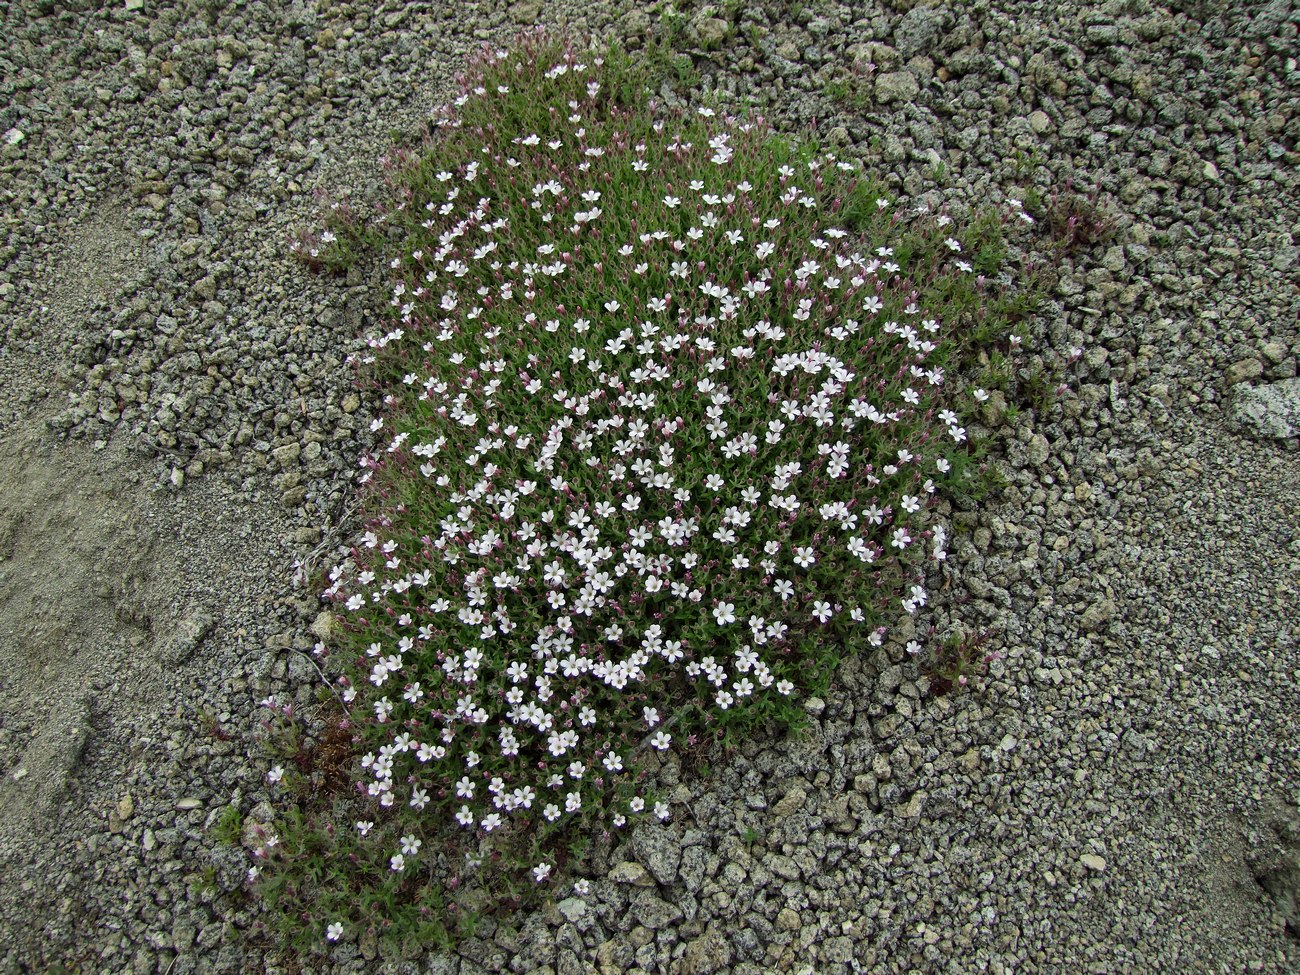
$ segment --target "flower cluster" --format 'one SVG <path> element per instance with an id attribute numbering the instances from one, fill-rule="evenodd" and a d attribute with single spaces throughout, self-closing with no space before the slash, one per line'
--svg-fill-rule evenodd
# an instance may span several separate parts
<path id="1" fill-rule="evenodd" d="M 572 822 L 617 829 L 635 815 L 670 816 L 636 773 L 644 756 L 674 750 L 688 734 L 789 716 L 846 652 L 883 642 L 890 619 L 926 605 L 925 563 L 945 559 L 946 534 L 932 513 L 939 491 L 964 469 L 968 396 L 948 377 L 960 326 L 927 300 L 934 287 L 976 295 L 986 285 L 949 220 L 902 214 L 847 161 L 786 146 L 761 119 L 629 108 L 604 85 L 601 59 L 552 44 L 487 54 L 461 97 L 436 116 L 437 157 L 394 159 L 408 241 L 393 261 L 392 325 L 361 358 L 386 393 L 373 449 L 360 460 L 373 515 L 346 562 L 332 568 L 326 593 L 348 632 L 341 694 L 364 741 L 359 788 L 399 826 L 385 833 L 387 868 L 399 875 L 430 854 L 419 838 L 450 828 L 477 845 L 505 836 L 536 836 L 529 872 L 539 884 L 553 874 L 543 838 Z"/>

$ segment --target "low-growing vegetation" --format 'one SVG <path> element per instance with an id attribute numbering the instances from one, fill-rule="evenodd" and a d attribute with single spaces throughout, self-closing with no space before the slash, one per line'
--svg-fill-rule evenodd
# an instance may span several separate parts
<path id="1" fill-rule="evenodd" d="M 461 95 L 437 114 L 426 144 L 386 160 L 394 197 L 383 236 L 402 237 L 391 257 L 390 324 L 356 364 L 383 404 L 361 472 L 368 522 L 349 555 L 322 580 L 335 631 L 316 651 L 346 709 L 294 758 L 284 749 L 285 710 L 268 701 L 279 755 L 270 776 L 287 809 L 260 846 L 253 879 L 282 913 L 291 944 L 378 939 L 408 951 L 468 934 L 481 913 L 572 892 L 586 845 L 675 810 L 648 786 L 647 759 L 801 722 L 805 698 L 822 692 L 841 658 L 884 644 L 898 619 L 927 605 L 926 578 L 949 553 L 940 499 L 967 495 L 988 479 L 967 428 L 985 394 L 968 379 L 979 352 L 1011 353 L 1033 299 L 1004 273 L 1003 223 L 1017 213 L 986 213 L 962 228 L 943 213 L 904 212 L 857 163 L 777 135 L 763 119 L 706 107 L 675 111 L 648 101 L 634 64 L 535 35 L 510 51 L 486 50 L 467 71 Z M 295 245 L 308 263 L 342 268 L 359 237 L 337 211 L 328 231 Z M 904 649 L 960 680 L 969 655 L 912 641 Z"/>

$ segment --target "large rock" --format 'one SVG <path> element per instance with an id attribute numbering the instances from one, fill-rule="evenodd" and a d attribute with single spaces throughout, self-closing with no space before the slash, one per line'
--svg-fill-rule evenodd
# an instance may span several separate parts
<path id="1" fill-rule="evenodd" d="M 1249 435 L 1261 438 L 1286 440 L 1300 436 L 1300 378 L 1293 378 L 1265 385 L 1252 387 L 1242 386 L 1234 387 L 1231 402 L 1231 416 L 1238 426 Z"/>

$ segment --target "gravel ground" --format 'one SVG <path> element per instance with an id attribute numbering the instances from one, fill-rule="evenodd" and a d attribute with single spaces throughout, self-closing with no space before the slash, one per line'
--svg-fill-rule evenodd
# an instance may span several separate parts
<path id="1" fill-rule="evenodd" d="M 896 647 L 848 665 L 803 740 L 760 740 L 719 761 L 708 784 L 658 771 L 675 801 L 674 823 L 635 832 L 586 901 L 571 899 L 509 927 L 487 923 L 456 959 L 382 960 L 369 947 L 339 946 L 323 971 L 461 972 L 1300 972 L 1300 450 L 1300 271 L 1298 5 L 1122 0 L 1085 7 L 1062 0 L 783 5 L 772 1 L 687 11 L 699 83 L 794 126 L 816 121 L 822 136 L 886 174 L 900 198 L 962 205 L 1092 186 L 1119 227 L 1114 241 L 1053 260 L 1054 290 L 1027 355 L 1063 367 L 1068 390 L 1054 406 L 984 418 L 1005 440 L 1010 489 L 1000 503 L 958 513 L 949 587 L 924 624 L 970 632 L 993 624 L 1002 658 L 965 694 L 933 697 Z M 0 483 L 0 972 L 220 973 L 285 971 L 240 889 L 246 859 L 209 834 L 227 804 L 264 817 L 268 797 L 253 743 L 259 699 L 272 692 L 307 702 L 313 674 L 288 648 L 308 646 L 316 601 L 293 585 L 295 566 L 346 537 L 352 471 L 365 443 L 369 405 L 351 389 L 345 358 L 382 311 L 381 267 L 358 267 L 346 280 L 313 277 L 287 258 L 288 234 L 310 218 L 314 188 L 368 197 L 391 133 L 413 133 L 475 47 L 537 21 L 638 44 L 652 18 L 636 4 L 464 2 L 419 14 L 400 4 L 16 1 L 0 10 L 0 256 L 0 435 L 7 458 Z"/>

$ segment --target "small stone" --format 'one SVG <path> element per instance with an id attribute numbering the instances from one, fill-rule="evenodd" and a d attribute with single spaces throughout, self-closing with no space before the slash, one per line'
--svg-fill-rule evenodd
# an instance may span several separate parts
<path id="1" fill-rule="evenodd" d="M 175 805 L 175 808 L 180 811 L 187 811 L 199 808 L 202 804 L 201 800 L 190 797 L 186 797 L 178 800 Z"/>
<path id="2" fill-rule="evenodd" d="M 680 846 L 674 835 L 667 828 L 646 824 L 639 827 L 632 835 L 632 848 L 636 856 L 660 884 L 667 886 L 675 880 L 680 863 L 682 854 Z"/>
<path id="3" fill-rule="evenodd" d="M 776 920 L 776 929 L 783 931 L 795 931 L 801 928 L 802 922 L 799 914 L 791 908 L 787 907 L 781 909 L 778 914 Z"/>
<path id="4" fill-rule="evenodd" d="M 125 11 L 132 12 L 142 9 L 143 5 L 143 0 L 125 0 Z"/>
<path id="5" fill-rule="evenodd" d="M 142 848 L 147 852 L 152 852 L 157 846 L 157 842 L 156 837 L 152 829 L 145 829 L 142 840 Z"/>
<path id="6" fill-rule="evenodd" d="M 1080 619 L 1080 630 L 1085 633 L 1094 633 L 1104 628 L 1114 616 L 1117 610 L 1115 603 L 1110 598 L 1104 598 L 1086 609 Z"/>
<path id="7" fill-rule="evenodd" d="M 811 717 L 818 717 L 824 712 L 826 704 L 824 700 L 818 697 L 811 697 L 804 702 L 804 709 Z"/>
<path id="8" fill-rule="evenodd" d="M 802 879 L 802 872 L 793 859 L 785 855 L 773 853 L 764 858 L 764 865 L 774 874 L 788 881 L 797 881 Z"/>
<path id="9" fill-rule="evenodd" d="M 1042 434 L 1034 434 L 1026 447 L 1026 459 L 1032 467 L 1040 467 L 1047 461 L 1050 455 L 1050 444 Z"/>
<path id="10" fill-rule="evenodd" d="M 987 401 L 980 407 L 982 419 L 986 426 L 996 429 L 1002 422 L 1006 412 L 1007 402 L 1004 393 L 999 390 L 995 390 L 990 393 Z"/>
<path id="11" fill-rule="evenodd" d="M 1240 429 L 1249 435 L 1262 438 L 1286 440 L 1300 435 L 1300 379 L 1292 378 L 1256 387 L 1238 386 L 1232 391 L 1231 416 Z"/>
<path id="12" fill-rule="evenodd" d="M 616 883 L 627 884 L 634 886 L 646 888 L 655 886 L 655 880 L 643 865 L 634 861 L 625 861 L 614 866 L 608 873 L 608 879 Z"/>
<path id="13" fill-rule="evenodd" d="M 1101 872 L 1106 869 L 1107 863 L 1104 857 L 1094 854 L 1084 854 L 1080 857 L 1080 861 L 1085 868 L 1097 872 Z"/>
<path id="14" fill-rule="evenodd" d="M 1257 358 L 1246 358 L 1238 361 L 1229 366 L 1225 372 L 1225 380 L 1229 386 L 1234 386 L 1247 381 L 1259 378 L 1263 373 L 1263 363 Z"/>
<path id="15" fill-rule="evenodd" d="M 642 890 L 634 896 L 628 912 L 628 920 L 635 924 L 639 924 L 651 930 L 661 930 L 669 927 L 682 917 L 682 910 L 675 905 L 663 900 L 648 890 Z"/>
<path id="16" fill-rule="evenodd" d="M 892 693 L 898 689 L 902 683 L 903 679 L 903 671 L 901 666 L 896 664 L 888 667 L 882 671 L 877 681 L 877 687 L 881 690 L 888 693 Z"/>
<path id="17" fill-rule="evenodd" d="M 1110 45 L 1118 42 L 1120 36 L 1118 27 L 1113 24 L 1091 24 L 1086 29 L 1086 35 L 1089 40 L 1100 45 Z"/>
<path id="18" fill-rule="evenodd" d="M 1052 125 L 1050 117 L 1044 112 L 1040 110 L 1036 110 L 1029 115 L 1027 120 L 1030 128 L 1033 132 L 1039 135 L 1045 134 L 1051 129 Z"/>
<path id="19" fill-rule="evenodd" d="M 341 403 L 341 407 L 344 413 L 351 414 L 355 412 L 360 408 L 361 402 L 360 397 L 354 393 L 349 393 L 343 399 Z"/>
<path id="20" fill-rule="evenodd" d="M 583 898 L 571 897 L 558 902 L 556 906 L 559 912 L 570 922 L 575 923 L 586 917 L 591 910 Z"/>
<path id="21" fill-rule="evenodd" d="M 335 617 L 328 609 L 318 614 L 310 626 L 310 632 L 321 641 L 327 641 L 333 636 Z"/>
<path id="22" fill-rule="evenodd" d="M 361 934 L 358 943 L 358 949 L 363 959 L 367 961 L 373 961 L 376 957 L 378 953 L 378 937 L 374 927 L 366 927 Z"/>
<path id="23" fill-rule="evenodd" d="M 944 4 L 921 4 L 912 7 L 899 21 L 894 30 L 894 43 L 901 56 L 906 59 L 934 50 L 938 45 L 943 35 L 952 25 L 954 16 Z"/>
<path id="24" fill-rule="evenodd" d="M 728 967 L 732 960 L 732 949 L 728 940 L 716 929 L 710 928 L 705 934 L 688 942 L 679 966 L 673 969 L 683 975 L 711 975 Z"/>
<path id="25" fill-rule="evenodd" d="M 10 146 L 15 146 L 22 142 L 26 136 L 22 131 L 16 128 L 10 128 L 5 132 L 3 137 L 6 144 Z"/>
<path id="26" fill-rule="evenodd" d="M 806 801 L 807 797 L 803 789 L 796 786 L 790 789 L 783 798 L 772 807 L 772 815 L 779 819 L 790 816 L 802 808 Z"/>
<path id="27" fill-rule="evenodd" d="M 134 804 L 131 796 L 128 792 L 120 799 L 116 805 L 115 810 L 117 817 L 124 822 L 128 820 L 132 817 L 134 809 Z"/>
<path id="28" fill-rule="evenodd" d="M 518 24 L 527 25 L 535 24 L 540 16 L 543 8 L 541 0 L 521 0 L 509 8 L 510 17 Z"/>
<path id="29" fill-rule="evenodd" d="M 700 45 L 706 48 L 714 47 L 722 43 L 729 35 L 731 31 L 731 26 L 727 21 L 714 17 L 704 16 L 695 20 L 692 24 Z M 712 11 L 707 8 L 701 13 Z"/>
<path id="30" fill-rule="evenodd" d="M 1287 356 L 1289 351 L 1287 346 L 1280 342 L 1274 341 L 1265 344 L 1261 350 L 1264 357 L 1270 364 L 1275 365 L 1280 364 Z"/>
<path id="31" fill-rule="evenodd" d="M 193 655 L 215 623 L 214 617 L 200 608 L 192 608 L 177 623 L 175 629 L 163 650 L 163 658 L 174 665 L 187 662 Z"/>
<path id="32" fill-rule="evenodd" d="M 884 104 L 895 102 L 907 102 L 915 98 L 919 92 L 919 85 L 917 79 L 910 71 L 882 73 L 876 80 L 876 94 L 879 101 Z"/>
<path id="33" fill-rule="evenodd" d="M 298 459 L 301 453 L 301 446 L 297 443 L 289 443 L 279 447 L 272 451 L 274 458 L 283 470 L 287 470 L 296 465 Z"/>
<path id="34" fill-rule="evenodd" d="M 634 957 L 632 946 L 625 940 L 621 938 L 613 938 L 600 944 L 595 951 L 595 959 L 597 967 L 601 975 L 620 975 L 627 970 Z"/>

